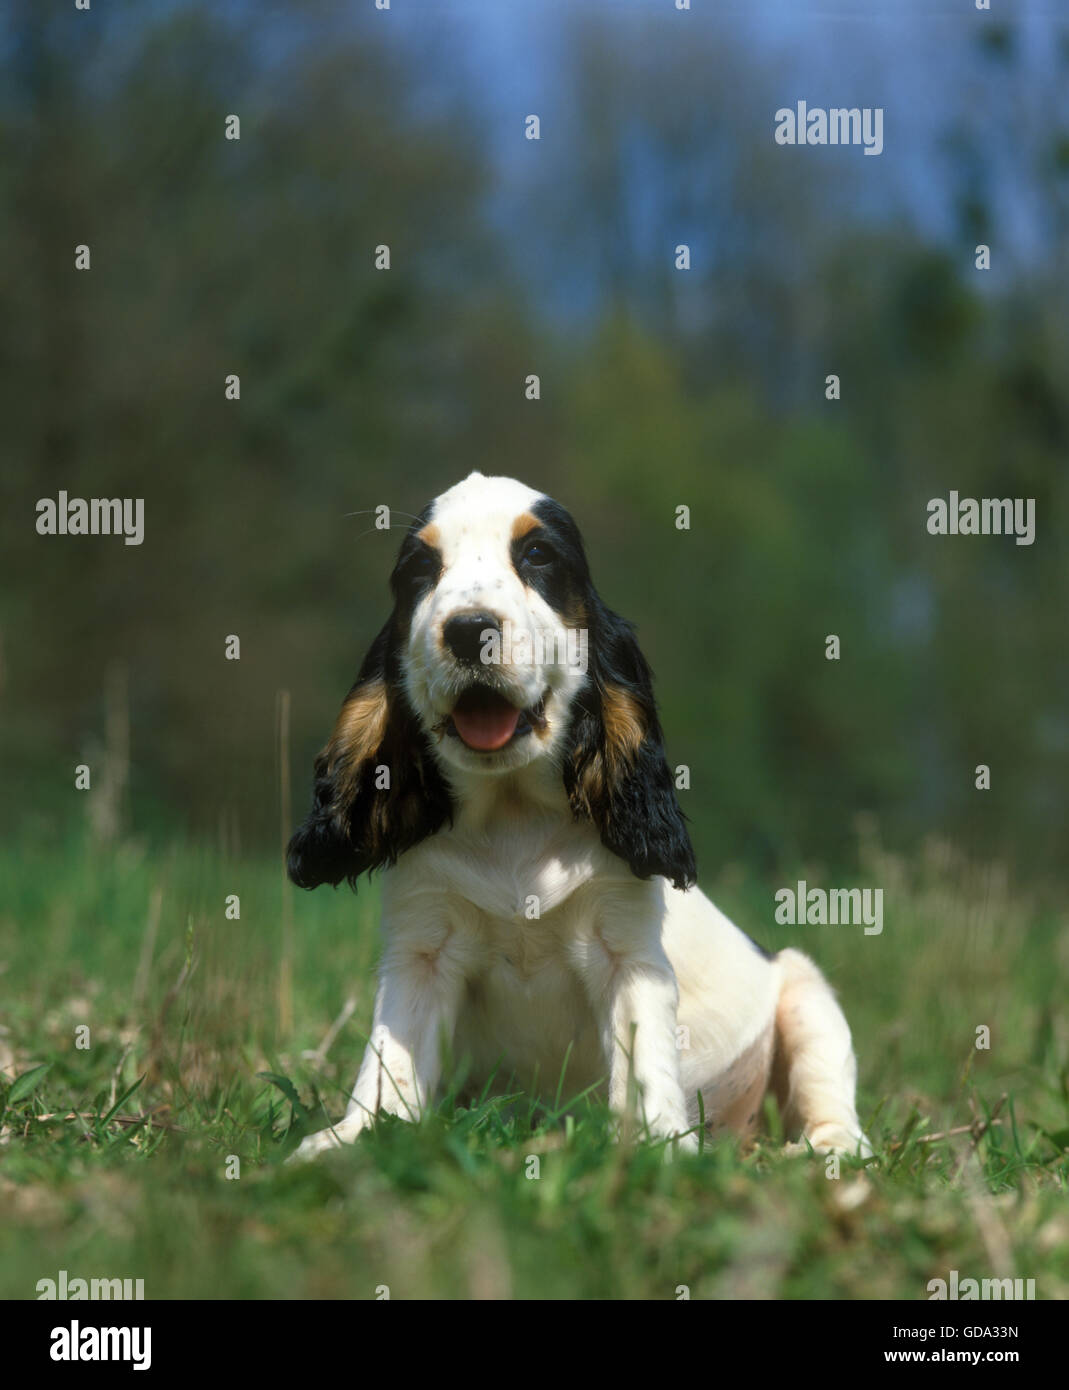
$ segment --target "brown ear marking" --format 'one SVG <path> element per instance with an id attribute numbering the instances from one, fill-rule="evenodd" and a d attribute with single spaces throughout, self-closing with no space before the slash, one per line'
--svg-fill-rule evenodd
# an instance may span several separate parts
<path id="1" fill-rule="evenodd" d="M 511 538 L 514 542 L 519 540 L 532 531 L 542 525 L 538 518 L 529 512 L 524 512 L 515 518 L 511 532 Z"/>
<path id="2" fill-rule="evenodd" d="M 608 684 L 601 691 L 601 720 L 604 731 L 604 744 L 589 758 L 577 782 L 572 806 L 596 820 L 607 808 L 607 803 L 611 801 L 613 784 L 627 768 L 635 764 L 647 733 L 646 718 L 641 706 L 633 696 L 619 686 Z"/>
<path id="3" fill-rule="evenodd" d="M 630 694 L 618 686 L 609 684 L 605 686 L 602 695 L 602 718 L 605 729 L 605 749 L 610 772 L 615 776 L 621 764 L 625 766 L 635 762 L 647 731 L 645 714 L 639 702 Z"/>
<path id="4" fill-rule="evenodd" d="M 361 687 L 346 700 L 340 712 L 325 752 L 328 772 L 340 769 L 337 802 L 346 802 L 355 791 L 355 784 L 361 765 L 376 754 L 384 738 L 389 718 L 389 703 L 385 683 L 380 677 Z"/>
<path id="5" fill-rule="evenodd" d="M 417 534 L 417 538 L 429 547 L 436 548 L 440 548 L 440 532 L 438 526 L 432 522 L 424 526 Z"/>

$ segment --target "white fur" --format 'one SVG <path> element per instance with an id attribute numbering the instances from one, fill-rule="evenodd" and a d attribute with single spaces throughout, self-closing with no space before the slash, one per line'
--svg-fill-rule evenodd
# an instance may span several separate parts
<path id="1" fill-rule="evenodd" d="M 558 764 L 569 706 L 584 677 L 559 665 L 500 670 L 500 687 L 519 706 L 532 705 L 547 689 L 545 737 L 528 736 L 494 755 L 472 753 L 458 739 L 442 738 L 435 747 L 456 803 L 455 823 L 422 841 L 383 874 L 383 950 L 370 1039 L 344 1120 L 303 1140 L 298 1157 L 355 1139 L 381 1110 L 415 1120 L 433 1104 L 444 1045 L 469 1072 L 468 1085 L 477 1094 L 493 1074 L 499 1087 L 538 1088 L 567 1097 L 603 1082 L 612 1108 L 629 1113 L 629 1091 L 651 1133 L 695 1148 L 699 1090 L 709 1126 L 752 1134 L 768 1087 L 778 1082 L 787 1124 L 817 1148 L 869 1152 L 854 1106 L 855 1064 L 848 1026 L 826 982 L 810 960 L 790 949 L 769 960 L 698 890 L 679 891 L 662 878 L 641 881 L 602 844 L 593 826 L 572 819 Z M 540 497 L 517 481 L 473 475 L 438 499 L 431 518 L 439 533 L 444 568 L 439 583 L 414 612 L 405 657 L 408 696 L 429 732 L 449 713 L 466 679 L 442 649 L 441 627 L 457 610 L 484 608 L 519 627 L 560 628 L 562 619 L 517 577 L 507 552 L 513 521 Z"/>
<path id="2" fill-rule="evenodd" d="M 444 571 L 438 583 L 413 614 L 406 655 L 406 683 L 410 700 L 429 733 L 451 710 L 471 675 L 443 656 L 441 630 L 450 616 L 462 610 L 485 609 L 533 639 L 537 633 L 565 634 L 563 619 L 535 592 L 525 587 L 510 562 L 509 547 L 513 522 L 542 496 L 515 480 L 473 474 L 437 499 L 431 519 L 439 532 Z M 442 739 L 437 751 L 462 799 L 488 777 L 526 766 L 535 755 L 554 757 L 565 728 L 567 711 L 584 678 L 576 667 L 559 662 L 491 667 L 484 672 L 519 709 L 534 705 L 548 689 L 546 716 L 550 731 L 549 741 L 525 739 L 490 757 L 469 751 L 458 739 Z M 555 653 L 567 649 L 560 641 L 549 648 Z"/>

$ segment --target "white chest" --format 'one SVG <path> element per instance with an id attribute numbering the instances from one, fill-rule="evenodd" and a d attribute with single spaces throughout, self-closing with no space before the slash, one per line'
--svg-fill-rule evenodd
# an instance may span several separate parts
<path id="1" fill-rule="evenodd" d="M 448 832 L 423 843 L 397 867 L 404 883 L 391 883 L 391 914 L 401 907 L 407 920 L 425 903 L 426 910 L 445 913 L 452 939 L 463 938 L 465 989 L 455 1033 L 456 1058 L 470 1062 L 472 1086 L 477 1090 L 494 1074 L 498 1090 L 510 1083 L 554 1094 L 567 1056 L 565 1090 L 572 1094 L 597 1080 L 605 1069 L 594 1014 L 575 963 L 575 954 L 593 930 L 596 895 L 581 891 L 602 870 L 607 855 L 591 830 L 562 821 L 558 814 L 544 828 L 528 819 L 513 828 L 506 819 L 479 832 Z"/>
<path id="2" fill-rule="evenodd" d="M 398 890 L 405 896 L 427 889 L 446 895 L 461 913 L 466 907 L 496 923 L 501 931 L 532 929 L 537 936 L 538 926 L 567 905 L 575 892 L 605 868 L 602 861 L 609 858 L 591 828 L 552 816 L 542 822 L 510 817 L 475 829 L 446 830 L 426 841 L 405 856 L 395 873 Z"/>

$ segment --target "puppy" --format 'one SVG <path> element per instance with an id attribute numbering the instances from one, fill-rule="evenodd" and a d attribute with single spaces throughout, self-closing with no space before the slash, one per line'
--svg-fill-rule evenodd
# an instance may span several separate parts
<path id="1" fill-rule="evenodd" d="M 570 1094 L 601 1086 L 615 1112 L 637 1115 L 650 1134 L 696 1149 L 700 1094 L 707 1126 L 751 1135 L 770 1087 L 778 1098 L 785 1125 L 816 1149 L 869 1153 L 855 1109 L 856 1066 L 848 1025 L 827 983 L 810 959 L 791 949 L 769 957 L 695 888 L 695 858 L 666 761 L 648 666 L 629 625 L 606 607 L 593 587 L 580 533 L 560 504 L 514 480 L 474 473 L 431 503 L 406 534 L 391 580 L 395 609 L 371 647 L 316 765 L 313 808 L 289 844 L 288 871 L 295 884 L 309 889 L 382 868 L 383 947 L 370 1038 L 344 1119 L 302 1141 L 298 1158 L 353 1140 L 383 1112 L 415 1120 L 433 1103 L 445 1048 L 463 1065 L 474 1094 L 492 1077 L 502 1085 Z"/>

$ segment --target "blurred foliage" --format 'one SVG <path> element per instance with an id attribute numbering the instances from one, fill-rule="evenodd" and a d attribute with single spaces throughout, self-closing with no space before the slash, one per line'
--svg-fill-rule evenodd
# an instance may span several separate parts
<path id="1" fill-rule="evenodd" d="M 605 600 L 634 620 L 657 673 L 672 761 L 693 769 L 686 805 L 706 867 L 740 856 L 763 869 L 814 857 L 848 861 L 858 812 L 875 812 L 893 845 L 938 829 L 971 846 L 1054 868 L 1064 855 L 1069 696 L 1066 442 L 1069 437 L 1069 174 L 1066 125 L 1005 106 L 1018 178 L 1040 216 L 1044 238 L 987 279 L 973 268 L 976 229 L 998 244 L 983 126 L 959 122 L 944 142 L 957 238 L 940 246 L 907 222 L 873 221 L 852 201 L 870 160 L 845 180 L 822 159 L 785 159 L 768 137 L 772 79 L 743 47 L 633 42 L 587 18 L 576 22 L 563 76 L 569 138 L 545 141 L 511 224 L 492 211 L 501 178 L 490 121 L 457 85 L 448 111 L 420 101 L 425 63 L 449 64 L 449 51 L 407 52 L 340 3 L 263 7 L 251 38 L 241 5 L 119 4 L 97 23 L 17 0 L 0 83 L 0 399 L 4 422 L 0 701 L 6 826 L 53 827 L 70 815 L 74 768 L 104 735 L 109 671 L 128 671 L 131 827 L 200 833 L 227 824 L 249 845 L 278 843 L 277 690 L 293 693 L 294 813 L 304 804 L 311 760 L 387 607 L 385 582 L 398 538 L 373 530 L 370 508 L 391 504 L 396 526 L 472 468 L 515 475 L 560 498 L 578 517 Z M 63 490 L 74 496 L 145 497 L 146 543 L 37 537 L 34 504 Z M 926 502 L 954 488 L 963 496 L 1035 497 L 1037 543 L 928 536 Z M 975 59 L 1021 89 L 1020 54 L 1008 26 L 981 32 Z M 673 247 L 688 238 L 701 253 L 688 274 L 672 271 Z M 992 791 L 974 791 L 976 764 L 992 766 Z M 524 400 L 524 377 L 539 372 L 543 400 Z M 74 271 L 76 244 L 92 247 L 92 271 Z M 241 114 L 241 142 L 222 138 L 229 113 Z M 842 661 L 824 660 L 827 633 L 842 638 Z M 373 249 L 390 244 L 392 270 L 374 270 Z M 829 372 L 842 376 L 842 401 L 824 399 Z M 241 402 L 224 400 L 224 379 L 241 375 Z M 223 659 L 229 633 L 241 636 L 241 662 Z M 675 529 L 677 505 L 691 507 L 692 530 Z"/>

